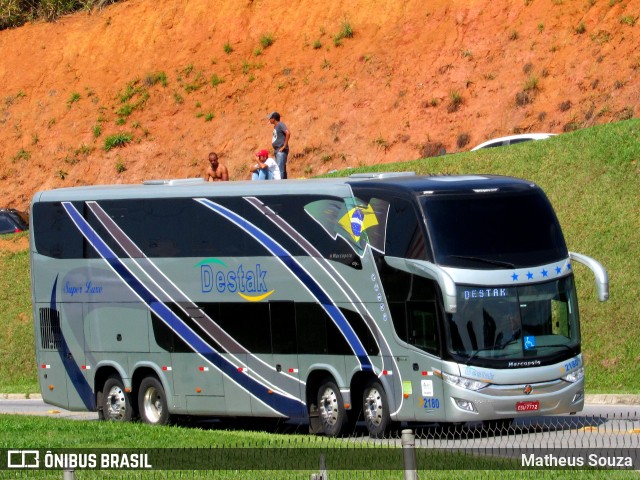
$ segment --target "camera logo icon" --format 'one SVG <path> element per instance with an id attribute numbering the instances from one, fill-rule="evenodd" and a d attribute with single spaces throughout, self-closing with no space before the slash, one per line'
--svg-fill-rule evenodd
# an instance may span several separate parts
<path id="1" fill-rule="evenodd" d="M 7 467 L 11 469 L 27 469 L 32 468 L 37 469 L 40 465 L 40 452 L 37 450 L 8 450 L 7 455 Z"/>

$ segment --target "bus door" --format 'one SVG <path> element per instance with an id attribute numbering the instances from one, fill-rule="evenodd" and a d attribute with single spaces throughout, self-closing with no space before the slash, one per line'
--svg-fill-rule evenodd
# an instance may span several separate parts
<path id="1" fill-rule="evenodd" d="M 439 420 L 444 417 L 444 394 L 442 380 L 434 374 L 435 370 L 440 368 L 440 338 L 437 319 L 436 304 L 432 301 L 407 301 L 390 303 L 394 327 L 399 338 L 415 348 L 405 350 L 405 355 L 397 356 L 398 366 L 405 374 L 402 379 L 403 395 L 407 395 L 410 402 L 410 414 L 415 416 L 415 420 L 420 421 Z"/>
<path id="2" fill-rule="evenodd" d="M 443 383 L 440 377 L 435 376 L 434 371 L 441 364 L 438 359 L 419 353 L 411 353 L 411 369 L 414 376 L 412 380 L 414 409 L 416 413 L 416 420 L 420 421 L 429 420 L 439 420 L 444 417 L 445 404 L 444 399 Z M 440 355 L 440 338 L 438 334 L 436 308 L 435 302 L 410 301 L 406 303 L 407 313 L 407 334 L 409 343 L 421 350 L 434 356 Z"/>
<path id="3" fill-rule="evenodd" d="M 37 310 L 39 319 L 38 360 L 39 379 L 44 400 L 48 403 L 64 407 L 72 410 L 85 409 L 95 410 L 95 404 L 93 394 L 86 377 L 86 368 L 84 350 L 84 343 L 82 303 L 59 303 L 58 309 L 50 308 L 50 304 L 37 304 Z"/>

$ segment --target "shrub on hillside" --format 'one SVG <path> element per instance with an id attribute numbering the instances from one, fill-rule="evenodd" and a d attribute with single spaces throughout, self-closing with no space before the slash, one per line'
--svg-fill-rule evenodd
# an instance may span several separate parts
<path id="1" fill-rule="evenodd" d="M 35 20 L 40 20 L 53 21 L 61 16 L 81 10 L 100 9 L 119 0 L 0 0 L 0 30 L 17 27 L 22 25 L 28 21 Z"/>

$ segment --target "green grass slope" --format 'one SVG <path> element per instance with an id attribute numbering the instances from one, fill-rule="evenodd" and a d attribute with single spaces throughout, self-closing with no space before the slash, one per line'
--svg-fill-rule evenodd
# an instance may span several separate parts
<path id="1" fill-rule="evenodd" d="M 592 256 L 603 264 L 608 271 L 610 280 L 610 301 L 603 303 L 597 301 L 593 274 L 580 264 L 575 269 L 579 293 L 582 324 L 583 348 L 586 364 L 588 393 L 640 393 L 640 379 L 636 373 L 640 359 L 639 319 L 640 241 L 640 120 L 636 119 L 565 134 L 543 141 L 525 143 L 514 146 L 378 166 L 377 171 L 414 171 L 420 174 L 447 174 L 476 173 L 508 175 L 529 179 L 544 188 L 557 212 L 570 250 Z M 28 251 L 13 253 L 0 251 L 0 392 L 23 392 L 36 391 L 36 373 L 30 303 Z"/>

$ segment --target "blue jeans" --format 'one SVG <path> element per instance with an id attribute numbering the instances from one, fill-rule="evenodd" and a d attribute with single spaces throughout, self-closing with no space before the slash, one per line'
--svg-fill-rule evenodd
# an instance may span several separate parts
<path id="1" fill-rule="evenodd" d="M 259 169 L 256 171 L 252 173 L 252 180 L 268 180 L 269 178 L 269 173 L 268 168 L 263 168 L 265 169 Z"/>
<path id="2" fill-rule="evenodd" d="M 281 177 L 283 180 L 287 178 L 286 165 L 288 154 L 288 152 L 284 152 L 276 151 L 275 154 L 275 159 L 280 171 Z"/>

